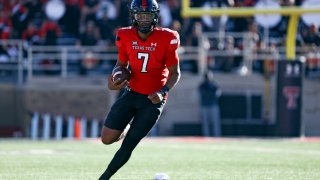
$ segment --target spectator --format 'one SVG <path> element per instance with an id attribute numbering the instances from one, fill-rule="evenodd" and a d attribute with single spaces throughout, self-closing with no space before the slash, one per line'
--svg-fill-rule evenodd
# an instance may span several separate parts
<path id="1" fill-rule="evenodd" d="M 0 48 L 0 63 L 5 63 L 9 61 L 9 55 L 7 51 L 7 46 L 5 45 L 1 45 Z"/>
<path id="2" fill-rule="evenodd" d="M 224 57 L 221 58 L 219 64 L 220 62 L 220 70 L 224 71 L 225 72 L 230 72 L 232 70 L 234 61 L 234 52 L 238 50 L 234 47 L 234 38 L 232 36 L 228 36 L 225 38 L 224 45 L 222 47 L 227 53 L 228 55 Z"/>
<path id="3" fill-rule="evenodd" d="M 16 35 L 15 36 L 21 37 L 22 31 L 26 29 L 28 23 L 31 18 L 31 14 L 30 14 L 29 10 L 25 4 L 22 0 L 20 0 L 19 3 L 15 4 L 11 12 L 13 28 L 14 28 L 16 32 L 15 31 Z"/>
<path id="4" fill-rule="evenodd" d="M 68 35 L 72 36 L 77 37 L 79 36 L 80 24 L 80 20 L 81 12 L 80 8 L 81 4 L 76 0 L 67 0 L 66 3 L 66 11 L 64 15 L 60 21 L 63 25 L 64 27 L 64 31 L 69 34 Z"/>
<path id="5" fill-rule="evenodd" d="M 253 17 L 230 17 L 228 20 L 231 25 L 231 31 L 234 32 L 243 32 L 247 30 L 248 24 L 252 21 Z M 253 5 L 254 4 L 250 1 L 252 0 L 235 0 L 234 2 L 234 6 L 238 8 L 249 6 Z"/>
<path id="6" fill-rule="evenodd" d="M 186 41 L 186 45 L 189 46 L 198 46 L 198 44 L 199 40 L 198 42 L 199 37 L 201 37 L 202 31 L 203 26 L 202 25 L 200 22 L 195 22 L 192 28 L 192 32 L 190 36 L 187 37 Z"/>
<path id="7" fill-rule="evenodd" d="M 44 45 L 57 45 L 57 39 L 60 35 L 61 34 L 61 30 L 57 23 L 53 21 L 48 19 L 42 24 L 40 32 L 41 36 L 41 37 L 44 41 Z"/>
<path id="8" fill-rule="evenodd" d="M 204 26 L 205 31 L 210 31 L 217 32 L 219 31 L 222 24 L 221 17 L 222 16 L 215 16 L 217 17 L 211 16 L 209 16 L 205 15 L 207 16 L 202 16 L 202 19 Z M 219 8 L 228 6 L 233 3 L 224 0 L 213 0 L 205 2 L 203 6 L 201 7 L 204 9 L 206 9 Z"/>
<path id="9" fill-rule="evenodd" d="M 0 14 L 0 39 L 9 39 L 11 37 L 12 23 L 10 19 L 9 19 L 5 13 L 6 12 L 1 11 Z"/>
<path id="10" fill-rule="evenodd" d="M 1 12 L 4 12 L 6 14 L 10 14 L 11 11 L 15 5 L 16 4 L 16 0 L 0 0 Z"/>
<path id="11" fill-rule="evenodd" d="M 97 45 L 98 41 L 100 38 L 97 30 L 93 21 L 88 21 L 86 24 L 85 32 L 84 32 L 80 35 L 80 39 L 77 43 L 77 45 L 88 46 L 93 46 Z M 91 51 L 86 51 L 85 54 L 84 58 L 80 61 L 80 73 L 81 75 L 85 75 L 89 72 L 87 71 L 94 68 L 98 65 L 98 61 L 95 57 L 93 52 Z"/>
<path id="12" fill-rule="evenodd" d="M 99 33 L 96 28 L 94 21 L 88 21 L 86 24 L 85 30 L 80 36 L 80 40 L 76 43 L 79 45 L 88 46 L 92 46 L 97 45 L 99 38 L 100 40 Z"/>
<path id="13" fill-rule="evenodd" d="M 173 20 L 172 25 L 171 23 L 170 29 L 177 31 L 179 34 L 183 34 L 182 31 L 182 26 L 181 22 L 177 20 Z M 181 41 L 181 45 L 185 45 L 186 41 L 185 43 L 185 36 L 182 36 L 180 40 Z"/>
<path id="14" fill-rule="evenodd" d="M 43 44 L 43 45 L 54 46 L 58 44 L 58 38 L 61 34 L 61 30 L 57 23 L 56 22 L 49 19 L 47 19 L 42 25 L 40 29 L 40 36 L 42 40 Z M 43 59 L 40 64 L 44 70 L 43 71 L 45 74 L 50 75 L 54 75 L 60 73 L 60 71 L 57 67 L 60 65 L 60 61 L 58 59 L 50 58 L 52 57 L 44 59 Z"/>
<path id="15" fill-rule="evenodd" d="M 218 137 L 221 136 L 221 132 L 220 113 L 219 102 L 219 98 L 221 94 L 221 91 L 217 84 L 215 83 L 213 79 L 213 75 L 211 71 L 209 71 L 204 75 L 204 79 L 203 81 L 199 86 L 199 91 L 201 107 L 201 112 L 202 130 L 203 136 L 214 136 Z"/>
<path id="16" fill-rule="evenodd" d="M 117 0 L 114 2 L 117 9 L 118 15 L 117 22 L 119 27 L 123 27 L 130 26 L 131 21 L 128 17 L 129 12 L 128 7 L 128 0 Z M 116 26 L 115 28 L 117 29 Z"/>
<path id="17" fill-rule="evenodd" d="M 251 73 L 252 65 L 253 61 L 257 60 L 257 54 L 259 47 L 260 40 L 260 36 L 258 31 L 258 27 L 256 23 L 253 22 L 248 25 L 248 31 L 244 33 L 243 42 L 243 51 L 244 53 L 242 65 L 239 70 L 240 75 L 244 75 L 248 73 Z"/>
<path id="18" fill-rule="evenodd" d="M 304 43 L 302 43 L 306 46 L 310 46 L 314 45 L 316 46 L 320 46 L 320 38 L 319 34 L 318 29 L 315 25 L 312 25 L 308 27 L 303 30 L 302 31 L 302 38 Z"/>
<path id="19" fill-rule="evenodd" d="M 99 0 L 85 0 L 84 7 L 82 9 L 82 16 L 84 20 L 84 22 L 91 21 L 96 21 L 96 13 L 99 7 Z"/>
<path id="20" fill-rule="evenodd" d="M 167 1 L 158 1 L 159 4 L 161 8 L 161 10 L 159 14 L 160 18 L 159 16 L 161 26 L 165 27 L 169 27 L 172 23 L 173 19 L 172 18 L 170 9 L 169 5 Z"/>
<path id="21" fill-rule="evenodd" d="M 183 20 L 185 19 L 182 18 L 180 10 L 181 10 L 181 1 L 179 0 L 167 0 L 170 8 L 171 14 L 173 20 L 177 20 L 181 23 L 183 23 Z"/>
<path id="22" fill-rule="evenodd" d="M 40 32 L 34 24 L 30 22 L 28 25 L 27 29 L 22 32 L 22 34 L 21 38 L 24 40 L 28 41 L 29 44 L 34 45 L 39 45 L 40 43 Z"/>
<path id="23" fill-rule="evenodd" d="M 108 1 L 101 1 L 99 5 L 98 9 L 96 13 L 96 20 L 101 19 L 101 17 L 106 15 L 109 19 L 115 20 L 117 17 L 117 10 L 114 4 Z"/>
<path id="24" fill-rule="evenodd" d="M 100 14 L 96 17 L 98 17 L 97 22 L 97 26 L 98 26 L 101 39 L 105 42 L 106 45 L 114 45 L 114 41 L 115 37 L 114 26 L 115 28 L 116 24 L 115 20 L 111 19 L 109 15 L 108 14 L 108 10 L 106 9 L 104 10 L 102 10 L 98 13 L 96 14 Z"/>

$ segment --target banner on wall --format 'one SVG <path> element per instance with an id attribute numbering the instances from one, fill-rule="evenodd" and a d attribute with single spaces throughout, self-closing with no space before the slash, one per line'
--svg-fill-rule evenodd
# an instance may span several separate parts
<path id="1" fill-rule="evenodd" d="M 302 62 L 298 61 L 290 61 L 287 60 L 283 61 L 278 61 L 277 66 L 277 81 L 276 104 L 276 135 L 280 136 L 297 137 L 301 136 L 302 134 L 301 128 L 302 124 L 301 116 L 302 112 L 302 98 L 303 72 L 303 66 Z"/>

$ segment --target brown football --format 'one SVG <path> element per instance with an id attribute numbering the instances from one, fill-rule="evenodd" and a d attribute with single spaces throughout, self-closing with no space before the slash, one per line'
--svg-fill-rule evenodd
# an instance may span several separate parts
<path id="1" fill-rule="evenodd" d="M 116 67 L 114 70 L 113 68 L 112 75 L 113 81 L 115 81 L 120 78 L 120 82 L 124 81 L 125 80 L 129 81 L 130 79 L 130 73 L 129 69 L 126 68 L 121 66 Z"/>

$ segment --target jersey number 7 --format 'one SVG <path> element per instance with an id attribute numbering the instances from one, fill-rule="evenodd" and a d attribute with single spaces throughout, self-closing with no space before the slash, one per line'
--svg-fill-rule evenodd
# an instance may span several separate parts
<path id="1" fill-rule="evenodd" d="M 144 53 L 138 52 L 138 60 L 143 60 L 141 71 L 141 72 L 146 73 L 147 71 L 147 66 L 149 58 L 149 54 L 148 53 Z"/>

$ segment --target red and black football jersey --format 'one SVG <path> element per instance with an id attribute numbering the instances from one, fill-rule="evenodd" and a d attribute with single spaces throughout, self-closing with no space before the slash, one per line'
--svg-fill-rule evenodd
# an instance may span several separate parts
<path id="1" fill-rule="evenodd" d="M 131 75 L 129 85 L 132 90 L 138 92 L 142 94 L 150 94 L 154 92 L 159 91 L 165 84 L 167 80 L 169 72 L 167 67 L 177 65 L 179 60 L 177 52 L 177 48 L 180 46 L 180 41 L 178 32 L 165 28 L 160 28 L 158 27 L 154 29 L 152 34 L 148 38 L 145 42 L 141 40 L 138 35 L 137 29 L 133 27 L 127 27 L 125 28 L 120 28 L 117 32 L 116 44 L 118 48 L 118 60 L 124 62 L 128 62 L 131 70 Z"/>

